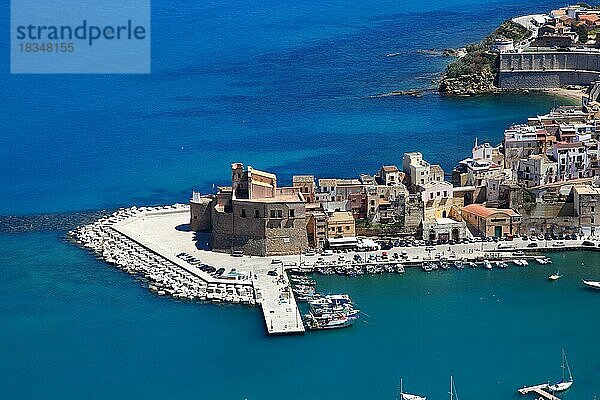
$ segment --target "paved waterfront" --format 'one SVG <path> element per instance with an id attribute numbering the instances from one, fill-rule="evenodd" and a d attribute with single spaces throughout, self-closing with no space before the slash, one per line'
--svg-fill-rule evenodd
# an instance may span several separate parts
<path id="1" fill-rule="evenodd" d="M 404 263 L 407 267 L 420 265 L 424 262 L 437 259 L 474 261 L 503 259 L 532 258 L 542 252 L 582 249 L 583 240 L 524 240 L 518 237 L 512 241 L 463 243 L 455 245 L 446 245 L 407 247 L 396 247 L 386 251 L 364 252 L 351 252 L 326 256 L 317 255 L 307 256 L 294 255 L 277 257 L 233 256 L 206 250 L 206 237 L 189 230 L 189 206 L 179 204 L 173 206 L 124 209 L 96 223 L 81 228 L 73 234 L 80 244 L 92 249 L 106 260 L 121 266 L 127 273 L 142 273 L 151 281 L 149 288 L 160 294 L 169 294 L 175 297 L 209 300 L 215 302 L 235 302 L 249 304 L 260 304 L 266 329 L 269 334 L 304 333 L 304 328 L 300 312 L 285 273 L 286 269 L 298 268 L 310 271 L 320 267 L 349 266 L 357 253 L 364 260 L 373 256 L 372 264 L 385 263 L 384 252 L 391 261 Z M 202 263 L 224 271 L 219 277 L 201 269 Z M 406 255 L 403 259 L 395 261 L 391 258 L 394 253 Z M 598 250 L 598 241 L 593 239 L 594 249 Z"/>

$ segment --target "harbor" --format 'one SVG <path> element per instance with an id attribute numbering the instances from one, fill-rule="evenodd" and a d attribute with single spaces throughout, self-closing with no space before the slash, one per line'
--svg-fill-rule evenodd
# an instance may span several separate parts
<path id="1" fill-rule="evenodd" d="M 326 308 L 316 306 L 329 295 L 315 292 L 314 281 L 305 274 L 340 275 L 351 277 L 386 273 L 402 276 L 408 268 L 417 268 L 429 273 L 438 270 L 488 269 L 520 268 L 551 263 L 544 253 L 571 250 L 600 251 L 600 241 L 591 238 L 583 239 L 555 240 L 543 238 L 514 238 L 509 241 L 478 241 L 474 239 L 457 244 L 427 246 L 422 241 L 402 242 L 403 246 L 391 247 L 387 250 L 341 251 L 308 252 L 294 256 L 264 257 L 219 253 L 208 250 L 195 233 L 187 229 L 189 206 L 180 204 L 169 206 L 121 209 L 91 224 L 85 225 L 69 233 L 70 238 L 108 263 L 117 266 L 127 273 L 139 276 L 156 295 L 167 295 L 181 300 L 242 304 L 261 307 L 267 334 L 303 334 L 306 329 L 326 329 L 351 326 L 359 314 L 344 304 L 328 299 Z M 311 307 L 310 313 L 303 317 L 298 305 L 298 301 L 308 303 Z"/>

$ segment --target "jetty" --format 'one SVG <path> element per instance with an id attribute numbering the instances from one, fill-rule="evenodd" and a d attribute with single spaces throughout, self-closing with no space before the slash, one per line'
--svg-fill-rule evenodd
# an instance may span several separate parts
<path id="1" fill-rule="evenodd" d="M 281 267 L 281 271 L 276 275 L 270 275 L 267 273 L 259 273 L 254 280 L 254 284 L 257 300 L 260 303 L 267 331 L 270 335 L 297 334 L 301 334 L 305 332 L 303 321 L 289 282 L 287 275 Z"/>
<path id="2" fill-rule="evenodd" d="M 550 400 L 559 400 L 561 399 L 549 392 L 549 383 L 544 383 L 546 384 L 542 384 L 531 386 L 529 386 L 518 389 L 518 392 L 522 395 L 526 395 L 532 393 L 540 396 L 545 399 Z"/>

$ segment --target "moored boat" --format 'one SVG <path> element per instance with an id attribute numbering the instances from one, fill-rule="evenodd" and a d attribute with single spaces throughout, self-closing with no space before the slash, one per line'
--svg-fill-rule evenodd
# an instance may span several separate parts
<path id="1" fill-rule="evenodd" d="M 400 385 L 400 389 L 399 400 L 426 400 L 426 397 L 418 395 L 403 392 L 403 382 L 401 378 Z"/>
<path id="2" fill-rule="evenodd" d="M 573 379 L 569 364 L 564 349 L 562 351 L 562 362 L 561 360 L 562 377 L 561 381 L 554 384 L 548 386 L 548 389 L 553 392 L 559 392 L 564 391 L 570 388 L 573 383 Z M 569 376 L 568 380 L 565 380 L 565 371 L 568 371 Z"/>
<path id="3" fill-rule="evenodd" d="M 598 281 L 594 281 L 582 280 L 583 284 L 588 287 L 593 289 L 600 290 L 600 282 Z"/>

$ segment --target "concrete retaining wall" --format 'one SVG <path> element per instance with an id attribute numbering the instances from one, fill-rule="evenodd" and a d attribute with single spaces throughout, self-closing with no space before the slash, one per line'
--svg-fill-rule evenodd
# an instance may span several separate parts
<path id="1" fill-rule="evenodd" d="M 580 52 L 542 52 L 538 53 L 504 53 L 500 55 L 499 87 L 511 89 L 551 88 L 569 85 L 588 85 L 593 81 L 600 79 L 600 53 Z"/>

